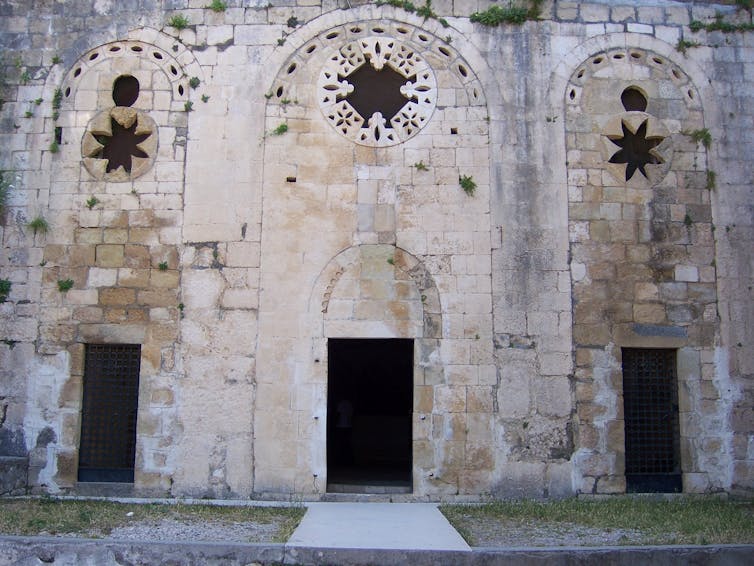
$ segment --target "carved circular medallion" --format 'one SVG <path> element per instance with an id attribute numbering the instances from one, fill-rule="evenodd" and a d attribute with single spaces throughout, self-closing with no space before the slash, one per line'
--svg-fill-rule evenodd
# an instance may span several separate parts
<path id="1" fill-rule="evenodd" d="M 113 182 L 128 181 L 141 175 L 151 168 L 157 153 L 157 126 L 154 120 L 145 113 L 129 107 L 118 106 L 100 112 L 89 122 L 82 141 L 82 154 L 85 167 L 97 179 Z"/>
<path id="2" fill-rule="evenodd" d="M 428 122 L 436 106 L 437 98 L 437 85 L 433 71 L 423 58 L 404 43 L 390 37 L 366 37 L 348 43 L 330 58 L 320 73 L 317 88 L 319 104 L 326 119 L 341 135 L 361 145 L 381 147 L 398 144 L 416 135 Z"/>

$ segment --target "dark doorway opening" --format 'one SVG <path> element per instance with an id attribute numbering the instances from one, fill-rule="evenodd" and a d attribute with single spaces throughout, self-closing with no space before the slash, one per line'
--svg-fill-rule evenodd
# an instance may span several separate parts
<path id="1" fill-rule="evenodd" d="M 412 454 L 413 364 L 413 341 L 409 339 L 329 339 L 328 344 L 328 430 L 327 438 L 328 491 L 353 492 L 411 492 Z"/>
<path id="2" fill-rule="evenodd" d="M 647 349 L 623 348 L 622 353 L 623 387 L 625 422 L 625 456 L 627 491 L 635 493 L 648 492 L 682 492 L 682 482 L 680 460 L 680 442 L 678 408 L 678 391 L 676 371 L 676 351 L 672 349 Z"/>
<path id="3" fill-rule="evenodd" d="M 130 345 L 86 344 L 79 457 L 78 480 L 82 482 L 120 482 L 129 483 L 134 481 L 134 471 L 140 360 L 140 345 Z"/>

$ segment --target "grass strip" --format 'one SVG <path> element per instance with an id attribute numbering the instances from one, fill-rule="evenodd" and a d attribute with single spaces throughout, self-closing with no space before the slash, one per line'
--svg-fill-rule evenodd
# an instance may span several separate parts
<path id="1" fill-rule="evenodd" d="M 63 500 L 52 498 L 35 499 L 0 499 L 0 533 L 10 535 L 68 535 L 100 538 L 109 535 L 115 528 L 139 522 L 170 520 L 189 522 L 199 522 L 277 524 L 278 528 L 273 542 L 285 542 L 295 529 L 306 511 L 303 507 L 284 507 L 218 506 L 199 504 L 135 504 L 96 500 Z"/>
<path id="2" fill-rule="evenodd" d="M 482 524 L 502 529 L 516 525 L 523 526 L 534 523 L 540 526 L 549 526 L 556 532 L 562 525 L 574 525 L 605 530 L 620 529 L 640 531 L 643 537 L 642 544 L 709 544 L 754 543 L 754 501 L 729 501 L 711 498 L 690 498 L 659 500 L 637 497 L 616 497 L 603 500 L 566 499 L 555 501 L 501 501 L 477 506 L 471 505 L 443 505 L 439 508 L 456 529 L 473 545 L 477 542 L 474 535 L 475 528 Z M 637 544 L 631 540 L 625 544 Z"/>

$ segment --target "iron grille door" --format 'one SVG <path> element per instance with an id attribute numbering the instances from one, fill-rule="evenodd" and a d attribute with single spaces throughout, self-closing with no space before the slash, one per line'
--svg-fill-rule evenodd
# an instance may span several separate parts
<path id="1" fill-rule="evenodd" d="M 80 442 L 78 480 L 104 482 L 134 482 L 134 469 L 140 362 L 140 345 L 104 345 L 86 345 L 83 387 L 82 420 Z"/>
<path id="2" fill-rule="evenodd" d="M 628 492 L 678 492 L 682 490 L 679 450 L 678 393 L 676 370 L 676 351 L 671 349 L 637 349 L 623 348 L 622 352 L 625 426 L 625 456 L 627 488 Z"/>

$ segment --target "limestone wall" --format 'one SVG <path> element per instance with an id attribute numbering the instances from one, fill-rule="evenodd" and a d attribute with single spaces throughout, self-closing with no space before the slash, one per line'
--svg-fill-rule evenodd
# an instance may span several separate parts
<path id="1" fill-rule="evenodd" d="M 490 2 L 435 0 L 428 18 L 403 9 L 359 1 L 227 0 L 225 11 L 212 11 L 207 0 L 132 3 L 76 0 L 64 3 L 26 2 L 1 5 L 0 166 L 11 188 L 3 216 L 0 276 L 12 285 L 0 309 L 0 457 L 27 458 L 31 490 L 76 490 L 85 343 L 134 343 L 142 346 L 134 489 L 144 493 L 224 497 L 320 497 L 326 490 L 327 340 L 332 337 L 414 339 L 413 486 L 414 497 L 550 496 L 625 492 L 621 347 L 677 348 L 683 490 L 751 494 L 754 469 L 752 258 L 752 31 L 691 31 L 691 21 L 748 23 L 752 15 L 725 2 L 542 2 L 540 20 L 488 28 L 468 18 Z M 394 72 L 411 102 L 384 123 L 363 118 L 343 103 L 354 87 L 343 77 L 364 63 Z M 631 134 L 655 141 L 651 159 L 630 171 L 616 154 L 627 124 Z M 127 166 L 110 169 L 101 149 L 122 127 L 134 135 Z M 112 94 L 121 76 L 135 77 L 140 91 L 133 103 Z M 645 97 L 646 107 L 625 106 L 621 95 L 633 89 Z M 177 15 L 188 19 L 184 30 L 168 24 Z M 50 229 L 28 225 L 39 216 Z M 464 192 L 463 177 L 476 186 Z"/>

